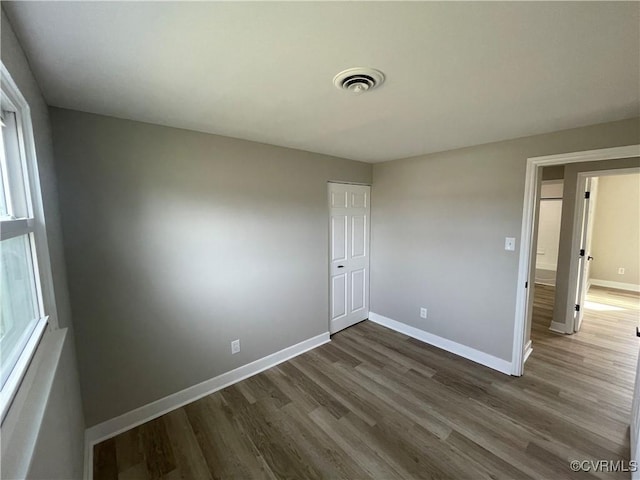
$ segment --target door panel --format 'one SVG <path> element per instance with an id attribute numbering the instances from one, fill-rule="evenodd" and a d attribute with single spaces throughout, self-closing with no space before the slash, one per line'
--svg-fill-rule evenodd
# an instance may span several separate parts
<path id="1" fill-rule="evenodd" d="M 333 296 L 331 320 L 337 320 L 347 315 L 347 274 L 335 275 L 331 280 L 332 283 L 331 288 Z"/>
<path id="2" fill-rule="evenodd" d="M 356 208 L 367 208 L 367 202 L 368 192 L 351 192 L 351 207 Z"/>
<path id="3" fill-rule="evenodd" d="M 329 183 L 330 226 L 330 332 L 334 333 L 367 318 L 369 309 L 369 241 L 370 187 L 364 186 Z"/>
<path id="4" fill-rule="evenodd" d="M 331 200 L 330 205 L 331 207 L 342 208 L 347 208 L 347 192 L 331 192 L 330 195 Z"/>
<path id="5" fill-rule="evenodd" d="M 366 303 L 365 304 L 366 280 L 366 272 L 364 268 L 351 272 L 351 313 L 354 313 L 364 308 Z"/>
<path id="6" fill-rule="evenodd" d="M 339 261 L 345 261 L 347 258 L 347 225 L 348 217 L 345 215 L 332 215 L 331 220 L 331 258 L 332 262 Z"/>
<path id="7" fill-rule="evenodd" d="M 364 257 L 366 253 L 367 229 L 366 216 L 362 215 L 363 216 L 353 216 L 352 219 L 352 258 L 360 257 Z"/>

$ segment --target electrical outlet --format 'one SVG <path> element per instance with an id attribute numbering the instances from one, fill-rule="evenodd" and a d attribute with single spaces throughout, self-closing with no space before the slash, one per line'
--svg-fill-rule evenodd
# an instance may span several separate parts
<path id="1" fill-rule="evenodd" d="M 428 318 L 427 317 L 427 309 L 423 307 L 421 307 L 420 310 L 420 317 L 424 319 Z"/>
<path id="2" fill-rule="evenodd" d="M 625 268 L 623 267 L 619 267 L 618 270 L 618 274 L 623 275 L 625 274 Z"/>
<path id="3" fill-rule="evenodd" d="M 240 351 L 240 340 L 238 339 L 231 341 L 231 353 L 234 354 L 239 353 Z"/>

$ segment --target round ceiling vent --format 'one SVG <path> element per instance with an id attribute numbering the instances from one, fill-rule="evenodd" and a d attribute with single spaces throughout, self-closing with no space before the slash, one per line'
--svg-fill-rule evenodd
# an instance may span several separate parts
<path id="1" fill-rule="evenodd" d="M 351 68 L 338 73 L 334 78 L 333 82 L 337 88 L 346 90 L 354 94 L 360 94 L 377 87 L 383 83 L 385 78 L 383 73 L 375 69 L 358 67 L 359 68 Z"/>

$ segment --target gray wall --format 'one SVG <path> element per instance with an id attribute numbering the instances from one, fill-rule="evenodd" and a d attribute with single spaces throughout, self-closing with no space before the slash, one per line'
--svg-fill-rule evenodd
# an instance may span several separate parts
<path id="1" fill-rule="evenodd" d="M 1 14 L 1 53 L 2 61 L 29 104 L 32 118 L 51 261 L 58 321 L 62 331 L 46 333 L 38 349 L 38 353 L 59 348 L 60 362 L 45 365 L 46 376 L 54 379 L 49 390 L 21 388 L 20 409 L 14 401 L 2 425 L 2 478 L 10 478 L 24 474 L 18 466 L 26 464 L 30 465 L 29 478 L 80 478 L 82 470 L 84 426 L 74 348 L 71 329 L 71 319 L 64 262 L 51 137 L 50 122 L 48 110 L 20 45 L 3 10 Z M 31 411 L 24 409 L 23 405 L 35 405 L 35 409 L 44 408 L 44 416 L 34 416 Z M 36 368 L 34 360 L 30 366 L 28 376 Z M 11 440 L 21 438 L 27 443 Z"/>
<path id="2" fill-rule="evenodd" d="M 635 174 L 626 175 L 606 176 L 599 177 L 597 200 L 594 217 L 592 244 L 592 254 L 594 258 L 590 270 L 591 278 L 600 280 L 624 283 L 640 286 L 640 174 Z M 618 274 L 618 267 L 625 267 L 625 274 Z"/>
<path id="3" fill-rule="evenodd" d="M 371 308 L 374 312 L 506 360 L 511 360 L 515 309 L 518 254 L 522 216 L 526 158 L 537 156 L 639 143 L 640 118 L 622 121 L 495 143 L 374 165 L 372 197 L 372 227 Z M 516 253 L 504 251 L 505 236 L 517 237 Z M 427 321 L 419 318 L 421 305 L 429 309 Z"/>
<path id="4" fill-rule="evenodd" d="M 87 424 L 93 425 L 328 331 L 328 223 L 327 180 L 371 183 L 372 165 L 224 137 L 54 108 L 52 115 L 68 271 Z M 240 338 L 241 353 L 231 356 L 230 341 Z"/>
<path id="5" fill-rule="evenodd" d="M 575 287 L 569 288 L 569 282 L 570 272 L 578 267 L 577 252 L 572 252 L 573 225 L 575 216 L 575 204 L 578 174 L 582 172 L 595 172 L 605 170 L 640 167 L 640 158 L 636 158 L 604 161 L 573 163 L 565 166 L 565 173 L 563 203 L 558 262 L 556 292 L 553 317 L 553 321 L 565 325 L 566 332 L 573 332 L 571 309 L 575 303 Z M 636 141 L 628 143 L 640 143 L 640 129 L 635 129 Z"/>
<path id="6" fill-rule="evenodd" d="M 560 180 L 564 178 L 564 165 L 556 165 L 552 166 L 542 167 L 542 181 L 555 180 Z"/>
<path id="7" fill-rule="evenodd" d="M 41 479 L 45 480 L 60 479 L 82 479 L 84 456 L 84 421 L 73 339 L 67 335 L 64 340 L 59 362 L 52 384 L 40 431 L 27 478 L 32 480 Z"/>

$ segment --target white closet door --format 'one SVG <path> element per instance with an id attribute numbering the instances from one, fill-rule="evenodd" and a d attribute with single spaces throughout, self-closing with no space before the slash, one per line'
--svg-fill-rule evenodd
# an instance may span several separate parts
<path id="1" fill-rule="evenodd" d="M 369 306 L 369 245 L 370 211 L 370 186 L 329 183 L 330 224 L 330 332 L 334 333 L 368 318 Z"/>

